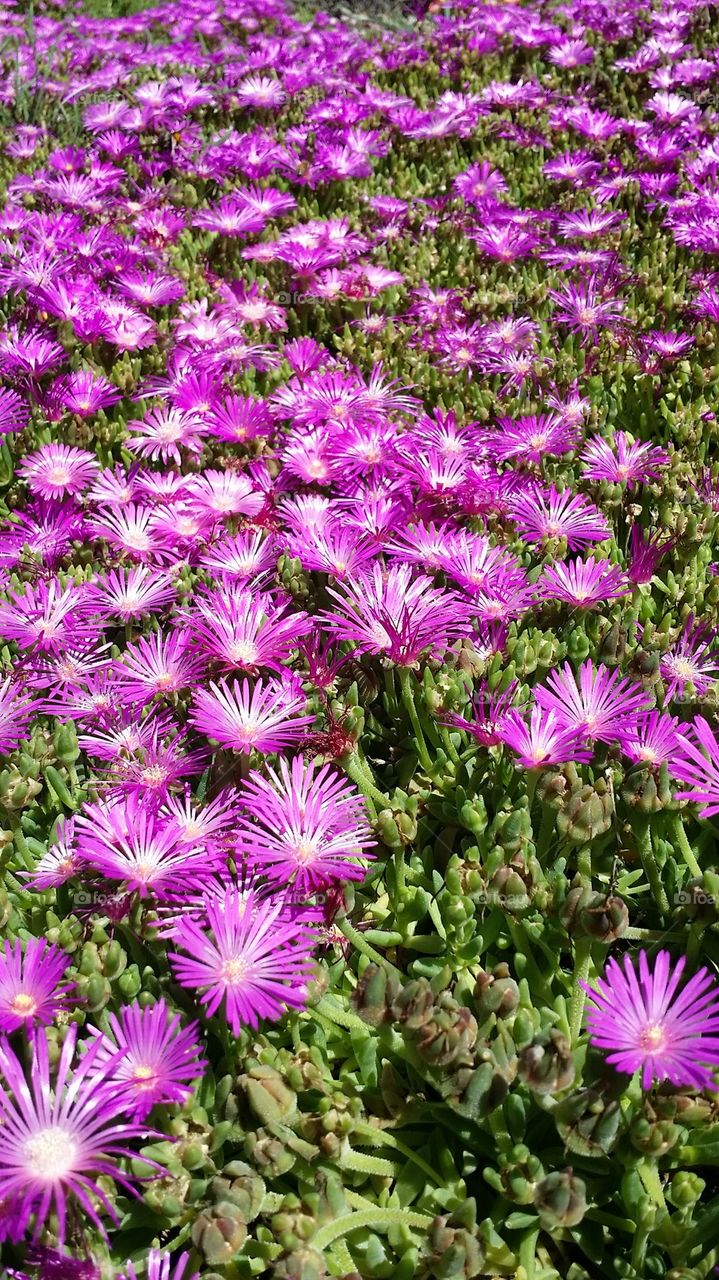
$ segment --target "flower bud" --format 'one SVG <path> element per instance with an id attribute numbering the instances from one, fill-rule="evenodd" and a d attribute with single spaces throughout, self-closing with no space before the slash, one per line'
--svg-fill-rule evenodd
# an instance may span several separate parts
<path id="1" fill-rule="evenodd" d="M 399 981 L 383 967 L 370 964 L 365 969 L 358 982 L 353 995 L 353 1004 L 360 1017 L 371 1026 L 377 1027 L 392 1020 L 391 1006 L 394 999 L 399 995 L 401 988 Z"/>
<path id="2" fill-rule="evenodd" d="M 482 1020 L 493 1014 L 499 1019 L 512 1015 L 519 1004 L 519 988 L 516 982 L 509 976 L 509 966 L 503 963 L 496 966 L 490 973 L 481 971 L 476 981 L 474 993 L 479 1015 Z"/>
<path id="3" fill-rule="evenodd" d="M 269 1066 L 257 1065 L 245 1074 L 239 1077 L 238 1083 L 243 1090 L 252 1111 L 264 1125 L 279 1121 L 286 1121 L 297 1110 L 297 1096 L 286 1084 L 279 1072 Z"/>
<path id="4" fill-rule="evenodd" d="M 518 1070 L 519 1078 L 535 1092 L 542 1095 L 557 1093 L 569 1087 L 574 1079 L 575 1071 L 570 1045 L 561 1032 L 553 1028 L 536 1036 L 530 1045 L 526 1046 L 519 1054 Z"/>
<path id="5" fill-rule="evenodd" d="M 580 1223 L 586 1211 L 586 1190 L 584 1182 L 569 1169 L 553 1171 L 537 1185 L 534 1200 L 534 1206 L 538 1213 L 541 1225 L 546 1231 L 557 1227 L 574 1227 Z"/>

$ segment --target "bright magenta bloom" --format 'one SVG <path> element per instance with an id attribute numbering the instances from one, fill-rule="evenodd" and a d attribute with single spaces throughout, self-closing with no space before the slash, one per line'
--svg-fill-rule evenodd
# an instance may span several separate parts
<path id="1" fill-rule="evenodd" d="M 0 1031 L 10 1033 L 22 1027 L 29 1028 L 38 1023 L 49 1024 L 60 1010 L 67 1008 L 67 994 L 72 988 L 72 984 L 58 985 L 70 963 L 70 957 L 43 939 L 29 938 L 24 947 L 18 939 L 13 943 L 6 940 L 0 953 Z"/>
<path id="2" fill-rule="evenodd" d="M 94 1027 L 88 1028 L 99 1041 L 100 1048 L 94 1060 L 93 1071 L 105 1072 L 108 1061 L 114 1063 L 115 1079 L 125 1087 L 125 1109 L 137 1120 L 144 1120 L 157 1103 L 181 1103 L 192 1094 L 191 1083 L 200 1077 L 206 1064 L 202 1060 L 194 1026 L 182 1028 L 180 1015 L 172 1015 L 161 999 L 156 1005 L 144 1008 L 136 1004 L 123 1008 L 118 1016 L 111 1013 L 109 1017 L 110 1033 L 104 1034 Z M 125 1055 L 118 1061 L 118 1050 Z"/>
<path id="3" fill-rule="evenodd" d="M 305 1003 L 307 982 L 312 970 L 310 955 L 315 936 L 297 921 L 287 919 L 284 901 L 260 901 L 253 889 L 243 893 L 232 885 L 220 897 L 206 900 L 206 928 L 187 918 L 178 919 L 172 931 L 173 939 L 186 955 L 171 953 L 171 959 L 179 982 L 186 988 L 202 991 L 201 1001 L 211 1017 L 225 1001 L 225 1013 L 233 1034 L 238 1035 L 242 1025 L 257 1027 L 261 1019 L 277 1019 L 287 1006 L 298 1008 Z"/>
<path id="4" fill-rule="evenodd" d="M 324 621 L 339 639 L 351 641 L 362 652 L 384 655 L 399 665 L 412 666 L 423 653 L 441 654 L 457 636 L 470 634 L 471 607 L 454 593 L 435 586 L 430 578 L 424 575 L 413 576 L 411 566 L 404 564 L 392 565 L 385 571 L 376 563 L 370 573 L 362 573 L 344 584 L 341 591 L 328 587 L 328 592 L 338 604 L 336 611 L 325 616 Z"/>
<path id="5" fill-rule="evenodd" d="M 672 970 L 669 952 L 659 951 L 651 971 L 646 952 L 640 952 L 638 977 L 630 955 L 625 955 L 621 964 L 612 958 L 607 963 L 604 977 L 598 980 L 595 989 L 581 982 L 591 1001 L 587 1014 L 589 1040 L 599 1048 L 609 1050 L 606 1060 L 619 1070 L 631 1073 L 641 1069 L 643 1089 L 649 1089 L 654 1081 L 668 1080 L 677 1087 L 716 1088 L 715 1076 L 708 1066 L 719 1064 L 719 990 L 714 976 L 705 968 L 701 969 L 676 993 L 687 961 L 682 956 Z"/>
<path id="6" fill-rule="evenodd" d="M 710 818 L 719 812 L 719 741 L 708 722 L 701 716 L 697 716 L 686 733 L 679 735 L 679 751 L 671 763 L 671 772 L 679 781 L 687 784 L 684 790 L 677 793 L 677 799 L 690 800 L 700 805 L 700 816 Z"/>
<path id="7" fill-rule="evenodd" d="M 87 1052 L 75 1058 L 77 1027 L 69 1026 L 54 1078 L 51 1074 L 46 1034 L 38 1032 L 33 1039 L 31 1068 L 27 1071 L 7 1041 L 0 1038 L 0 1073 L 4 1082 L 0 1094 L 0 1199 L 6 1211 L 0 1217 L 0 1238 L 21 1239 L 34 1217 L 34 1240 L 55 1213 L 60 1245 L 65 1241 L 69 1198 L 76 1199 L 82 1212 L 104 1236 L 105 1229 L 100 1216 L 102 1209 L 117 1223 L 117 1215 L 97 1183 L 100 1174 L 118 1181 L 127 1192 L 134 1193 L 133 1185 L 117 1168 L 115 1157 L 136 1155 L 127 1144 L 134 1138 L 149 1136 L 145 1128 L 122 1118 L 125 1107 L 125 1087 L 114 1078 L 122 1054 L 108 1058 L 103 1069 L 95 1068 L 100 1044 L 90 1045 Z"/>
<path id="8" fill-rule="evenodd" d="M 191 720 L 197 729 L 226 748 L 247 753 L 253 749 L 266 753 L 284 750 L 303 736 L 314 717 L 310 715 L 296 715 L 307 704 L 304 695 L 295 691 L 288 683 L 277 679 L 255 682 L 253 687 L 247 679 L 230 684 L 225 678 L 196 692 Z"/>
<path id="9" fill-rule="evenodd" d="M 626 727 L 640 711 L 647 710 L 651 704 L 651 697 L 639 684 L 623 677 L 617 669 L 611 670 L 601 664 L 595 668 L 590 659 L 581 666 L 578 680 L 569 662 L 559 671 L 550 672 L 546 685 L 540 685 L 534 690 L 537 703 L 543 708 L 554 711 L 563 726 L 589 739 L 610 742 L 617 738 L 619 730 Z"/>
<path id="10" fill-rule="evenodd" d="M 309 891 L 336 880 L 361 879 L 365 872 L 364 864 L 369 856 L 366 850 L 374 843 L 366 816 L 364 799 L 349 782 L 327 764 L 317 771 L 315 762 L 308 764 L 298 755 L 289 766 L 285 759 L 280 760 L 279 773 L 268 767 L 268 779 L 254 772 L 242 790 L 241 805 L 245 815 L 238 827 L 237 850 L 251 869 L 263 872 L 273 880 L 294 884 Z"/>

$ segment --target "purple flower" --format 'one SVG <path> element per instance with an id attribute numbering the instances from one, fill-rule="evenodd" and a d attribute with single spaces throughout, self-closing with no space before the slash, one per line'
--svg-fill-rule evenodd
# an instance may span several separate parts
<path id="1" fill-rule="evenodd" d="M 539 706 L 533 706 L 528 722 L 520 709 L 506 711 L 497 731 L 499 738 L 517 755 L 517 764 L 526 769 L 537 769 L 571 761 L 586 761 L 591 759 L 591 752 L 584 744 L 582 735 L 562 721 L 554 710 L 546 710 Z"/>
<path id="2" fill-rule="evenodd" d="M 700 969 L 676 994 L 687 961 L 682 956 L 672 970 L 669 952 L 659 951 L 651 971 L 646 952 L 640 952 L 638 976 L 630 956 L 625 954 L 622 965 L 612 958 L 608 961 L 604 978 L 598 979 L 595 989 L 581 982 L 591 1001 L 587 1014 L 589 1040 L 600 1049 L 609 1050 L 606 1060 L 621 1071 L 632 1073 L 641 1069 L 642 1088 L 649 1089 L 653 1082 L 667 1080 L 677 1087 L 716 1088 L 715 1076 L 704 1064 L 719 1064 L 719 995 L 714 976 L 705 968 Z"/>
<path id="3" fill-rule="evenodd" d="M 144 1120 L 155 1105 L 162 1103 L 182 1103 L 192 1095 L 191 1084 L 201 1076 L 206 1065 L 200 1056 L 200 1045 L 193 1026 L 182 1029 L 180 1016 L 172 1013 L 161 999 L 156 1005 L 146 1008 L 133 1004 L 122 1009 L 119 1016 L 111 1013 L 108 1018 L 110 1032 L 104 1033 L 93 1027 L 88 1028 L 97 1039 L 100 1047 L 93 1061 L 91 1079 L 96 1071 L 102 1077 L 110 1061 L 114 1064 L 114 1079 L 125 1086 L 125 1108 L 134 1120 Z M 123 1055 L 118 1061 L 118 1052 Z"/>
<path id="4" fill-rule="evenodd" d="M 87 1051 L 75 1058 L 77 1027 L 69 1026 L 53 1080 L 51 1073 L 47 1038 L 39 1031 L 32 1039 L 32 1060 L 29 1072 L 5 1039 L 0 1039 L 0 1069 L 4 1083 L 0 1095 L 0 1200 L 6 1207 L 6 1215 L 0 1218 L 0 1238 L 20 1240 L 34 1218 L 33 1240 L 37 1240 L 52 1213 L 56 1214 L 59 1245 L 66 1239 L 69 1202 L 76 1201 L 83 1214 L 105 1236 L 105 1229 L 99 1213 L 103 1210 L 117 1223 L 117 1214 L 97 1182 L 100 1175 L 116 1181 L 129 1193 L 135 1194 L 131 1181 L 117 1168 L 116 1157 L 133 1158 L 136 1154 L 127 1144 L 134 1138 L 150 1136 L 144 1127 L 121 1118 L 126 1110 L 124 1088 L 114 1077 L 122 1053 L 108 1059 L 103 1070 L 94 1070 L 99 1045 L 90 1045 Z"/>
<path id="5" fill-rule="evenodd" d="M 361 573 L 338 589 L 328 587 L 328 593 L 337 603 L 336 611 L 323 615 L 324 624 L 340 639 L 352 642 L 360 652 L 381 654 L 401 666 L 413 666 L 424 652 L 440 656 L 454 639 L 469 633 L 470 606 L 453 593 L 435 586 L 430 578 L 424 575 L 414 576 L 409 565 L 394 565 L 385 570 L 375 563 L 371 573 Z"/>
<path id="6" fill-rule="evenodd" d="M 189 1253 L 183 1253 L 175 1257 L 174 1266 L 172 1255 L 164 1250 L 150 1249 L 141 1277 L 138 1276 L 133 1263 L 128 1263 L 126 1272 L 122 1273 L 118 1280 L 199 1280 L 199 1273 L 189 1269 Z"/>
<path id="7" fill-rule="evenodd" d="M 701 817 L 710 818 L 719 812 L 719 742 L 709 723 L 701 716 L 697 716 L 685 734 L 679 734 L 679 751 L 671 763 L 671 772 L 676 779 L 686 784 L 687 788 L 677 793 L 677 799 L 689 800 L 699 804 Z"/>
<path id="8" fill-rule="evenodd" d="M 364 799 L 347 780 L 327 764 L 317 771 L 315 762 L 308 764 L 298 755 L 289 766 L 285 760 L 280 760 L 279 773 L 268 767 L 268 779 L 254 772 L 242 788 L 241 803 L 242 816 L 237 827 L 236 849 L 251 871 L 263 872 L 272 880 L 310 891 L 336 880 L 361 879 L 365 873 L 365 864 L 370 855 L 367 851 L 374 843 L 366 816 Z"/>
<path id="9" fill-rule="evenodd" d="M 257 681 L 252 686 L 247 679 L 229 684 L 226 679 L 210 683 L 207 689 L 198 689 L 194 696 L 191 721 L 198 730 L 228 749 L 248 753 L 254 749 L 264 754 L 283 750 L 300 739 L 315 717 L 309 715 L 296 715 L 306 704 L 305 696 L 292 688 L 287 681 L 276 679 Z"/>
<path id="10" fill-rule="evenodd" d="M 617 738 L 618 731 L 632 722 L 637 713 L 648 709 L 652 699 L 639 684 L 623 677 L 617 669 L 611 670 L 601 664 L 595 667 L 590 659 L 581 665 L 578 681 L 570 664 L 566 663 L 561 671 L 553 671 L 549 674 L 546 685 L 538 685 L 534 691 L 537 703 L 546 710 L 554 711 L 561 723 L 586 739 L 611 742 Z"/>
<path id="11" fill-rule="evenodd" d="M 242 892 L 232 885 L 217 899 L 206 899 L 204 926 L 187 917 L 177 920 L 172 931 L 173 940 L 187 954 L 171 953 L 170 958 L 181 986 L 202 992 L 201 1000 L 209 1017 L 215 1014 L 224 1000 L 227 1019 L 234 1035 L 238 1035 L 242 1025 L 257 1027 L 261 1019 L 276 1020 L 286 1007 L 301 1008 L 305 1001 L 306 988 L 312 969 L 310 954 L 315 936 L 297 921 L 287 918 L 283 901 L 261 901 L 254 890 Z"/>
<path id="12" fill-rule="evenodd" d="M 73 984 L 59 985 L 70 963 L 69 957 L 58 948 L 42 939 L 29 938 L 23 947 L 19 939 L 12 943 L 6 940 L 0 953 L 0 1031 L 8 1033 L 37 1024 L 50 1024 L 60 1011 L 68 1007 L 67 993 L 72 990 Z"/>
<path id="13" fill-rule="evenodd" d="M 658 469 L 669 464 L 669 457 L 665 450 L 646 443 L 632 442 L 626 432 L 620 431 L 614 434 L 613 445 L 597 436 L 586 445 L 581 457 L 585 465 L 584 473 L 588 478 L 606 480 L 613 483 L 626 484 L 628 489 L 632 489 L 636 483 L 645 483 L 652 479 L 656 479 L 659 473 Z"/>
<path id="14" fill-rule="evenodd" d="M 516 496 L 511 505 L 512 517 L 516 523 L 520 536 L 533 545 L 539 545 L 547 539 L 566 539 L 570 551 L 580 550 L 589 544 L 602 541 L 610 536 L 610 529 L 606 519 L 583 495 L 573 495 L 569 489 L 559 492 L 553 484 L 547 491 L 539 489 Z"/>
<path id="15" fill-rule="evenodd" d="M 538 594 L 541 599 L 562 601 L 577 609 L 589 609 L 598 604 L 614 600 L 632 592 L 623 571 L 606 560 L 582 559 L 578 557 L 571 561 L 565 562 L 558 561 L 552 565 L 545 565 L 537 585 Z"/>
<path id="16" fill-rule="evenodd" d="M 687 685 L 691 685 L 697 695 L 704 695 L 719 675 L 719 666 L 716 660 L 719 656 L 719 649 L 712 647 L 716 634 L 705 626 L 694 627 L 694 618 L 690 615 L 680 636 L 673 646 L 660 658 L 659 671 L 666 684 L 665 698 L 667 702 L 683 695 Z"/>

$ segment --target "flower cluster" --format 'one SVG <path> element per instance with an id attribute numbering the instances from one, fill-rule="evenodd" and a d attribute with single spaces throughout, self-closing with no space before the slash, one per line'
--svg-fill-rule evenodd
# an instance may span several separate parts
<path id="1" fill-rule="evenodd" d="M 719 493 L 716 412 L 719 220 L 716 22 L 706 1 L 579 0 L 572 4 L 415 0 L 338 15 L 277 0 L 109 0 L 42 0 L 33 8 L 0 4 L 0 301 L 0 1213 L 9 1274 L 22 1280 L 195 1280 L 212 1277 L 561 1275 L 651 1276 L 713 1264 L 717 1211 L 695 1169 L 710 1165 L 719 1051 L 719 875 L 713 819 L 719 812 Z"/>

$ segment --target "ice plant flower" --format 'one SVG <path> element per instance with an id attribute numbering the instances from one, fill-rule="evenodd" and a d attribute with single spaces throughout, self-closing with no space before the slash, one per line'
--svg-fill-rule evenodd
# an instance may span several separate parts
<path id="1" fill-rule="evenodd" d="M 109 1061 L 114 1063 L 115 1079 L 125 1087 L 125 1108 L 134 1120 L 144 1120 L 157 1103 L 182 1103 L 192 1095 L 192 1083 L 200 1077 L 206 1064 L 202 1061 L 195 1025 L 183 1028 L 179 1014 L 172 1014 L 163 999 L 145 1009 L 138 1004 L 128 1005 L 117 1014 L 108 1015 L 109 1030 L 106 1034 L 93 1027 L 88 1029 L 99 1041 L 100 1047 L 93 1061 L 92 1071 L 103 1074 Z M 118 1060 L 118 1051 L 124 1055 Z"/>
<path id="2" fill-rule="evenodd" d="M 179 1255 L 172 1255 L 167 1251 L 153 1248 L 149 1252 L 140 1277 L 132 1262 L 128 1263 L 126 1271 L 119 1276 L 119 1280 L 200 1280 L 200 1273 L 189 1268 L 190 1253 L 184 1252 Z"/>
<path id="3" fill-rule="evenodd" d="M 0 1031 L 7 1033 L 38 1024 L 49 1024 L 60 1011 L 68 1007 L 68 996 L 73 984 L 60 984 L 71 959 L 56 947 L 42 939 L 30 938 L 23 947 L 19 939 L 12 943 L 6 939 L 0 952 Z"/>
<path id="4" fill-rule="evenodd" d="M 658 477 L 659 469 L 669 464 L 669 457 L 665 450 L 650 444 L 632 441 L 626 432 L 620 430 L 614 434 L 613 445 L 597 436 L 587 444 L 581 456 L 584 466 L 584 474 L 589 478 L 603 480 L 626 485 L 631 490 L 636 483 L 645 483 Z"/>
<path id="5" fill-rule="evenodd" d="M 554 712 L 564 726 L 591 740 L 610 742 L 617 738 L 619 730 L 627 726 L 638 713 L 648 709 L 652 699 L 640 685 L 622 676 L 617 669 L 611 670 L 602 665 L 594 666 L 590 659 L 581 665 L 578 680 L 568 662 L 561 670 L 550 672 L 546 684 L 536 686 L 535 693 L 537 703 L 546 710 Z"/>
<path id="6" fill-rule="evenodd" d="M 182 986 L 202 993 L 200 998 L 208 1016 L 215 1014 L 224 1002 L 224 1012 L 233 1034 L 238 1036 L 243 1025 L 257 1027 L 261 1018 L 277 1019 L 286 1007 L 299 1008 L 305 1003 L 307 984 L 312 970 L 310 951 L 314 939 L 312 933 L 298 922 L 287 919 L 282 901 L 262 901 L 252 889 L 245 892 L 230 886 L 220 898 L 206 900 L 205 927 L 191 919 L 179 918 L 171 934 L 180 951 L 171 953 L 170 958 L 178 980 Z"/>
<path id="7" fill-rule="evenodd" d="M 679 734 L 679 750 L 671 763 L 671 773 L 678 781 L 686 784 L 685 789 L 677 792 L 677 799 L 690 800 L 700 805 L 700 816 L 710 818 L 719 812 L 719 741 L 707 720 L 701 716 L 697 716 L 684 733 Z"/>
<path id="8" fill-rule="evenodd" d="M 309 715 L 296 715 L 306 704 L 306 697 L 280 679 L 258 680 L 251 686 L 247 679 L 230 684 L 225 678 L 217 682 L 210 682 L 207 689 L 199 689 L 194 696 L 191 721 L 198 730 L 228 749 L 248 753 L 254 749 L 264 754 L 282 750 L 299 740 L 315 717 Z"/>
<path id="9" fill-rule="evenodd" d="M 130 1144 L 132 1140 L 149 1136 L 145 1127 L 126 1119 L 124 1088 L 114 1077 L 123 1053 L 108 1058 L 103 1070 L 94 1070 L 100 1044 L 89 1045 L 88 1051 L 76 1057 L 77 1027 L 69 1026 L 53 1079 L 46 1035 L 40 1030 L 32 1039 L 32 1061 L 28 1071 L 6 1039 L 0 1038 L 0 1071 L 4 1083 L 0 1095 L 0 1200 L 7 1210 L 0 1218 L 0 1238 L 19 1241 L 34 1220 L 33 1237 L 35 1241 L 54 1215 L 59 1244 L 66 1240 L 69 1210 L 73 1201 L 101 1235 L 107 1235 L 100 1213 L 104 1212 L 117 1224 L 117 1214 L 97 1180 L 101 1175 L 115 1181 L 128 1193 L 135 1194 L 133 1183 L 117 1167 L 117 1158 L 137 1156 Z"/>
<path id="10" fill-rule="evenodd" d="M 506 744 L 516 755 L 516 763 L 526 769 L 536 769 L 571 761 L 589 760 L 592 753 L 583 745 L 581 736 L 576 730 L 562 721 L 555 710 L 534 706 L 531 711 L 529 721 L 519 709 L 509 710 L 504 716 L 497 730 L 500 741 Z"/>
<path id="11" fill-rule="evenodd" d="M 640 1070 L 642 1086 L 646 1091 L 656 1082 L 667 1080 L 676 1087 L 700 1089 L 717 1087 L 712 1067 L 719 1064 L 719 991 L 715 976 L 702 967 L 679 989 L 686 962 L 683 956 L 673 966 L 669 952 L 661 950 L 651 967 L 645 951 L 640 952 L 638 975 L 631 956 L 625 955 L 622 963 L 610 958 L 603 975 L 593 988 L 585 983 L 580 984 L 588 995 L 587 1026 L 590 1041 L 599 1049 L 608 1050 L 607 1061 L 619 1070 L 632 1074 Z"/>
<path id="12" fill-rule="evenodd" d="M 315 762 L 307 764 L 298 755 L 289 766 L 285 760 L 280 761 L 279 772 L 267 768 L 268 778 L 254 772 L 243 786 L 240 802 L 242 815 L 237 827 L 236 849 L 250 870 L 267 874 L 271 880 L 284 884 L 291 883 L 309 892 L 337 880 L 361 879 L 365 873 L 368 850 L 374 843 L 366 816 L 363 798 L 350 783 L 328 764 L 317 770 Z"/>

